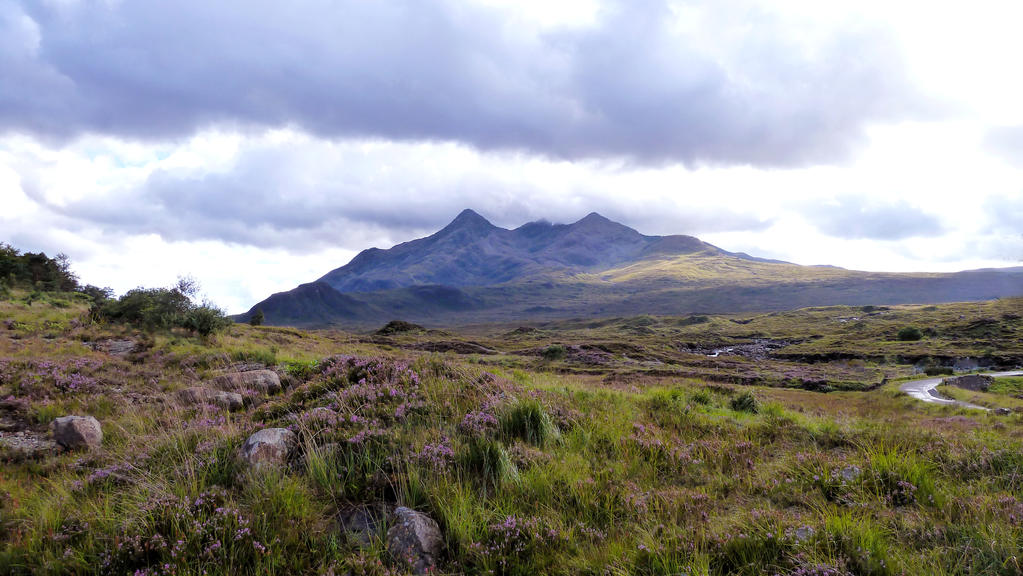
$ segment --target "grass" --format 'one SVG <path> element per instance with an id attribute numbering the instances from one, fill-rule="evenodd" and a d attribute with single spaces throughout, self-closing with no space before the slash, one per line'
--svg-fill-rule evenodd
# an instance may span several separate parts
<path id="1" fill-rule="evenodd" d="M 81 323 L 82 309 L 1 301 L 27 325 L 64 317 L 57 335 L 15 328 L 0 332 L 0 397 L 15 399 L 0 413 L 32 437 L 46 438 L 48 422 L 64 413 L 88 413 L 102 420 L 105 438 L 102 450 L 15 458 L 5 447 L 0 484 L 0 574 L 62 574 L 403 573 L 379 536 L 364 548 L 338 529 L 338 511 L 357 505 L 414 507 L 439 522 L 445 546 L 440 568 L 447 573 L 550 574 L 1017 574 L 1023 538 L 1023 444 L 1017 417 L 928 405 L 892 392 L 895 378 L 914 372 L 908 364 L 867 359 L 879 347 L 901 346 L 891 329 L 906 325 L 935 327 L 935 333 L 912 345 L 930 346 L 953 326 L 1000 315 L 999 303 L 888 310 L 899 318 L 868 317 L 885 325 L 859 329 L 833 320 L 837 310 L 804 311 L 752 318 L 705 316 L 700 321 L 651 317 L 486 337 L 478 332 L 446 333 L 443 339 L 472 338 L 504 353 L 492 356 L 425 353 L 403 347 L 401 338 L 240 326 L 206 343 L 175 333 L 154 335 L 145 353 L 124 359 L 92 350 L 85 342 L 108 337 L 140 337 L 118 327 Z M 174 391 L 209 379 L 236 362 L 257 362 L 279 371 L 288 388 L 272 398 L 247 393 L 250 407 L 237 413 L 177 404 Z M 680 343 L 722 343 L 731 338 L 793 337 L 802 321 L 806 332 L 862 356 L 817 362 L 719 357 L 680 352 Z M 286 468 L 252 475 L 236 456 L 247 435 L 269 426 L 292 427 L 302 444 Z M 825 393 L 777 377 L 793 370 L 812 370 L 830 384 L 857 374 L 893 376 L 888 386 L 849 387 Z M 1020 382 L 1007 379 L 989 393 L 993 401 L 1008 403 Z M 542 357 L 554 337 L 565 351 L 560 359 Z M 329 408 L 335 416 L 321 421 L 306 417 L 313 408 Z M 963 351 L 985 347 L 981 334 L 963 345 Z"/>

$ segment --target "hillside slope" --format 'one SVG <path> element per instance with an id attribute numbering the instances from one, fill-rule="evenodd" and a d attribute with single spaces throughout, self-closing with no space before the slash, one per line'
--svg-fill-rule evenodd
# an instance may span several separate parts
<path id="1" fill-rule="evenodd" d="M 639 314 L 721 313 L 782 310 L 808 306 L 925 303 L 980 300 L 1023 295 L 1023 268 L 978 270 L 947 274 L 919 273 L 907 274 L 862 272 L 827 266 L 804 266 L 728 252 L 689 236 L 647 236 L 594 213 L 571 225 L 532 222 L 512 230 L 496 227 L 474 211 L 465 210 L 445 228 L 430 236 L 397 245 L 389 250 L 369 249 L 313 283 L 274 295 L 236 318 L 244 321 L 258 308 L 264 312 L 267 323 L 306 326 L 369 326 L 397 318 L 437 325 Z"/>

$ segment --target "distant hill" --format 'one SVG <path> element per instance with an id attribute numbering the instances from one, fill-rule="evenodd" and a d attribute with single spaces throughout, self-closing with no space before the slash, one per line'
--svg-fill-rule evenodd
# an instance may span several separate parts
<path id="1" fill-rule="evenodd" d="M 372 247 L 314 282 L 271 296 L 236 318 L 244 322 L 257 309 L 263 310 L 266 323 L 313 327 L 378 325 L 395 318 L 437 325 L 640 314 L 718 313 L 781 310 L 807 306 L 921 303 L 978 300 L 1023 295 L 1023 267 L 969 271 L 949 274 L 858 272 L 830 266 L 804 266 L 729 252 L 689 236 L 647 236 L 593 212 L 574 224 L 529 223 L 512 230 L 497 227 L 472 210 L 465 210 L 438 233 L 384 250 Z"/>

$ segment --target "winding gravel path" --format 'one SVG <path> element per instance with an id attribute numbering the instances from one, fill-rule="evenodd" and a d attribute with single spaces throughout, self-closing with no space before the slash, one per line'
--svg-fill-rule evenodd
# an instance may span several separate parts
<path id="1" fill-rule="evenodd" d="M 940 396 L 935 388 L 947 378 L 943 376 L 906 382 L 900 386 L 900 390 L 915 398 L 925 402 L 929 402 L 941 404 L 957 404 L 964 407 L 985 410 L 989 410 L 988 408 L 961 401 L 951 399 Z M 997 377 L 1019 376 L 1023 375 L 1023 371 L 1010 371 L 1006 372 L 1001 372 L 987 373 L 986 375 Z"/>

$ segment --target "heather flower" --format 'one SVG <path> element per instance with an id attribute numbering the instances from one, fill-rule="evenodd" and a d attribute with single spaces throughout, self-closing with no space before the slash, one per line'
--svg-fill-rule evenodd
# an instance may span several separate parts
<path id="1" fill-rule="evenodd" d="M 485 436 L 497 429 L 498 423 L 497 417 L 488 412 L 482 411 L 474 411 L 466 414 L 459 425 L 459 430 L 470 436 L 480 437 Z"/>

